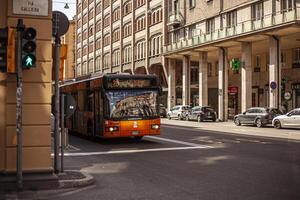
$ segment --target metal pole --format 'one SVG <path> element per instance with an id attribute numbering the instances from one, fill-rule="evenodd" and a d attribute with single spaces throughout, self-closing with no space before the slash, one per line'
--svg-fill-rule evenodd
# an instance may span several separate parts
<path id="1" fill-rule="evenodd" d="M 64 147 L 65 140 L 64 121 L 64 99 L 65 95 L 63 94 L 61 94 L 61 114 L 60 112 L 61 116 L 61 173 L 65 172 L 64 171 L 64 151 L 65 145 Z"/>
<path id="2" fill-rule="evenodd" d="M 59 173 L 58 165 L 59 159 L 59 135 L 59 74 L 60 56 L 60 38 L 57 34 L 55 37 L 55 115 L 55 123 L 54 142 L 54 171 L 56 174 Z"/>
<path id="3" fill-rule="evenodd" d="M 22 163 L 22 156 L 23 138 L 22 117 L 22 95 L 23 91 L 22 90 L 23 87 L 22 78 L 22 34 L 24 30 L 23 20 L 22 19 L 18 19 L 17 30 L 17 53 L 16 57 L 17 61 L 16 65 L 17 69 L 17 80 L 16 101 L 16 124 L 17 144 L 17 164 L 16 168 L 17 172 L 17 188 L 20 190 L 24 189 L 23 188 L 23 184 Z"/>

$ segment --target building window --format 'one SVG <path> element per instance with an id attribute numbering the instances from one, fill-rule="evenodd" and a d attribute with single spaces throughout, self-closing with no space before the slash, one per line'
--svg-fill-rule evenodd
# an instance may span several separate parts
<path id="1" fill-rule="evenodd" d="M 87 46 L 86 44 L 83 48 L 82 55 L 83 53 L 83 56 L 87 55 Z"/>
<path id="2" fill-rule="evenodd" d="M 77 43 L 80 43 L 81 41 L 81 34 L 80 32 L 77 36 Z"/>
<path id="3" fill-rule="evenodd" d="M 143 6 L 145 4 L 146 0 L 135 0 L 136 4 L 136 8 Z"/>
<path id="4" fill-rule="evenodd" d="M 135 55 L 135 60 L 140 60 L 145 58 L 145 41 L 139 41 L 138 43 L 137 41 Z"/>
<path id="5" fill-rule="evenodd" d="M 88 62 L 84 61 L 82 67 L 82 75 L 88 74 L 87 73 L 87 63 Z"/>
<path id="6" fill-rule="evenodd" d="M 101 38 L 99 38 L 97 39 L 95 44 L 97 45 L 95 47 L 97 51 L 98 50 L 101 48 Z"/>
<path id="7" fill-rule="evenodd" d="M 110 15 L 106 15 L 108 16 L 105 16 L 103 22 L 104 20 L 104 28 L 109 26 L 110 24 Z"/>
<path id="8" fill-rule="evenodd" d="M 116 42 L 120 40 L 120 29 L 116 29 L 118 30 L 114 30 L 112 36 L 112 42 Z"/>
<path id="9" fill-rule="evenodd" d="M 86 8 L 88 4 L 88 0 L 84 0 L 83 3 L 83 9 L 85 9 Z"/>
<path id="10" fill-rule="evenodd" d="M 77 63 L 77 76 L 80 76 L 81 74 L 81 63 Z"/>
<path id="11" fill-rule="evenodd" d="M 255 65 L 254 72 L 260 72 L 261 70 L 261 56 L 260 55 L 256 55 L 255 60 Z"/>
<path id="12" fill-rule="evenodd" d="M 191 9 L 195 7 L 196 5 L 196 0 L 189 0 L 189 8 Z"/>
<path id="13" fill-rule="evenodd" d="M 89 20 L 91 20 L 94 16 L 94 9 L 92 9 L 90 10 L 88 16 L 89 14 Z"/>
<path id="14" fill-rule="evenodd" d="M 89 43 L 89 53 L 92 53 L 94 50 L 94 43 L 95 42 L 91 41 Z"/>
<path id="15" fill-rule="evenodd" d="M 119 20 L 120 18 L 120 10 L 118 7 L 117 9 L 113 11 L 113 15 L 112 18 L 113 22 L 115 22 Z"/>
<path id="16" fill-rule="evenodd" d="M 161 8 L 154 10 L 149 16 L 149 24 L 152 25 L 162 22 L 162 8 Z"/>
<path id="17" fill-rule="evenodd" d="M 209 19 L 206 21 L 206 33 L 211 33 L 215 31 L 215 19 L 213 18 Z"/>
<path id="18" fill-rule="evenodd" d="M 286 67 L 286 52 L 281 52 L 281 65 L 283 68 Z"/>
<path id="19" fill-rule="evenodd" d="M 98 71 L 100 71 L 101 67 L 101 58 L 99 55 L 97 58 L 96 56 L 95 63 L 95 69 L 96 73 Z"/>
<path id="20" fill-rule="evenodd" d="M 212 63 L 208 63 L 208 77 L 211 77 L 212 75 Z"/>
<path id="21" fill-rule="evenodd" d="M 86 13 L 83 17 L 83 25 L 87 23 L 88 17 Z"/>
<path id="22" fill-rule="evenodd" d="M 121 65 L 120 64 L 120 50 L 116 50 L 113 52 L 112 59 L 112 65 L 113 67 Z"/>
<path id="23" fill-rule="evenodd" d="M 251 14 L 252 20 L 259 20 L 263 18 L 263 2 L 259 2 L 254 4 L 251 6 Z"/>
<path id="24" fill-rule="evenodd" d="M 105 40 L 103 42 L 105 43 L 102 45 L 106 46 L 110 45 L 110 36 L 108 33 L 106 36 L 105 35 L 103 40 Z"/>
<path id="25" fill-rule="evenodd" d="M 142 30 L 145 29 L 146 22 L 145 21 L 145 16 L 143 16 L 136 19 L 136 30 L 137 32 Z"/>
<path id="26" fill-rule="evenodd" d="M 123 16 L 124 16 L 132 12 L 132 3 L 133 2 L 130 1 L 126 2 L 123 6 Z"/>
<path id="27" fill-rule="evenodd" d="M 87 39 L 87 29 L 83 30 L 82 36 L 83 34 L 83 40 Z"/>
<path id="28" fill-rule="evenodd" d="M 293 4 L 294 4 L 293 0 L 281 0 L 281 12 L 285 12 L 290 11 L 293 9 Z"/>
<path id="29" fill-rule="evenodd" d="M 110 68 L 110 55 L 111 54 L 107 53 L 103 56 L 103 61 L 104 69 L 106 69 Z"/>
<path id="30" fill-rule="evenodd" d="M 77 7 L 77 14 L 80 14 L 82 10 L 82 7 L 80 3 Z"/>
<path id="31" fill-rule="evenodd" d="M 126 64 L 130 63 L 132 59 L 132 49 L 130 45 L 129 45 L 125 47 L 124 46 L 123 52 L 124 56 L 123 54 L 123 63 Z"/>
<path id="32" fill-rule="evenodd" d="M 92 25 L 89 29 L 88 35 L 89 37 L 93 35 L 94 29 L 94 27 Z"/>
<path id="33" fill-rule="evenodd" d="M 101 3 L 98 3 L 96 6 L 96 15 L 98 15 L 101 11 Z"/>
<path id="34" fill-rule="evenodd" d="M 102 31 L 101 30 L 101 20 L 100 20 L 96 22 L 96 32 Z"/>
<path id="35" fill-rule="evenodd" d="M 293 49 L 293 68 L 300 68 L 300 48 L 295 48 L 297 49 Z"/>
<path id="36" fill-rule="evenodd" d="M 93 59 L 90 59 L 88 63 L 88 73 L 93 73 L 94 71 L 94 65 L 93 67 L 94 63 Z"/>
<path id="37" fill-rule="evenodd" d="M 105 9 L 110 6 L 110 0 L 105 0 L 103 1 L 104 9 Z"/>
<path id="38" fill-rule="evenodd" d="M 132 24 L 130 23 L 128 23 L 124 25 L 123 30 L 123 36 L 124 38 L 130 36 L 132 33 Z"/>
<path id="39" fill-rule="evenodd" d="M 80 47 L 77 51 L 77 58 L 80 58 L 81 56 L 81 51 Z"/>
<path id="40" fill-rule="evenodd" d="M 151 39 L 150 46 L 150 56 L 157 56 L 161 54 L 161 47 L 162 41 L 162 37 L 160 34 L 159 36 L 155 36 Z"/>
<path id="41" fill-rule="evenodd" d="M 237 25 L 237 11 L 235 10 L 236 11 L 232 11 L 228 13 L 227 12 L 227 17 L 226 24 L 228 28 L 230 28 Z"/>

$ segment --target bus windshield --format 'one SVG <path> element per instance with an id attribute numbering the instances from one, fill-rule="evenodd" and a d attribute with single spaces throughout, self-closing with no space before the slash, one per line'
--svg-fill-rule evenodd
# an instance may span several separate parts
<path id="1" fill-rule="evenodd" d="M 114 90 L 112 91 L 107 91 L 106 94 L 108 101 L 109 105 L 109 109 L 108 113 L 110 118 L 127 119 L 138 118 L 142 119 L 146 118 L 150 118 L 159 116 L 158 101 L 158 91 L 154 90 Z"/>

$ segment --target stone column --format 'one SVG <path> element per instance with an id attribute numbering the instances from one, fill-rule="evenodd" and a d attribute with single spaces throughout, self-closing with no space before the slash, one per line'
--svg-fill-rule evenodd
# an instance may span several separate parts
<path id="1" fill-rule="evenodd" d="M 228 119 L 228 56 L 227 49 L 225 48 L 219 48 L 219 52 L 218 71 L 218 117 L 220 121 L 227 121 Z"/>
<path id="2" fill-rule="evenodd" d="M 182 71 L 182 104 L 185 105 L 190 105 L 190 65 L 189 61 L 190 61 L 188 56 L 184 56 L 183 60 Z"/>
<path id="3" fill-rule="evenodd" d="M 168 59 L 168 92 L 168 110 L 170 110 L 174 105 L 175 107 L 176 93 L 176 84 L 175 67 L 176 63 L 175 60 Z"/>
<path id="4" fill-rule="evenodd" d="M 281 92 L 281 87 L 280 89 L 281 83 L 281 59 L 280 42 L 279 38 L 278 38 L 274 36 L 270 36 L 269 43 L 269 58 L 270 56 L 269 64 L 270 62 L 269 69 L 269 85 L 273 82 L 277 83 L 276 84 L 276 89 L 274 89 L 268 88 L 270 89 L 269 96 L 269 106 L 272 107 L 276 108 L 280 108 L 281 98 L 280 96 Z"/>
<path id="5" fill-rule="evenodd" d="M 208 105 L 208 82 L 207 84 L 208 78 L 208 53 L 206 52 L 199 52 L 199 106 L 200 106 Z"/>
<path id="6" fill-rule="evenodd" d="M 241 61 L 242 59 L 241 78 L 241 108 L 242 112 L 244 112 L 249 108 L 252 106 L 252 70 L 251 66 L 252 54 L 252 44 L 248 42 L 243 42 L 242 45 L 242 56 Z"/>

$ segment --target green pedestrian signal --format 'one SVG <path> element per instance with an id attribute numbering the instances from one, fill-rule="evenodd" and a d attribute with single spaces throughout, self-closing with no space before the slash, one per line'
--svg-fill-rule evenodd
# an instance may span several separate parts
<path id="1" fill-rule="evenodd" d="M 35 53 L 36 51 L 36 40 L 35 42 L 36 35 L 36 31 L 34 28 L 30 27 L 31 28 L 26 28 L 23 33 L 22 40 L 22 65 L 23 69 L 29 69 L 35 67 L 36 59 Z"/>
<path id="2" fill-rule="evenodd" d="M 27 55 L 23 57 L 22 62 L 23 67 L 28 68 L 26 69 L 33 67 L 35 64 L 36 60 L 35 56 L 31 54 L 27 54 Z"/>

